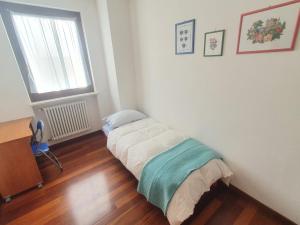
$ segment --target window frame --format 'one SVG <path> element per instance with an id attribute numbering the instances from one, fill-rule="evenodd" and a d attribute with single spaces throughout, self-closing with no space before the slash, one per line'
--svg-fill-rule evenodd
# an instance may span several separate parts
<path id="1" fill-rule="evenodd" d="M 92 92 L 94 92 L 94 87 L 89 57 L 81 19 L 80 12 L 71 11 L 59 9 L 15 3 L 0 1 L 0 13 L 9 39 L 21 73 L 28 93 L 30 98 L 31 102 L 37 102 L 47 100 Z M 66 19 L 75 21 L 77 27 L 81 54 L 84 63 L 85 73 L 90 84 L 87 87 L 83 88 L 68 89 L 59 91 L 48 92 L 44 93 L 31 93 L 30 84 L 29 86 L 28 68 L 25 57 L 24 57 L 13 22 L 11 12 L 24 14 L 26 15 L 30 15 L 60 19 Z"/>

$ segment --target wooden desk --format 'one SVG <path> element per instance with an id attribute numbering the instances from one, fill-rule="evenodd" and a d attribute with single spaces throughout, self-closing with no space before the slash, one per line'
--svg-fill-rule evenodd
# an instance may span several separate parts
<path id="1" fill-rule="evenodd" d="M 0 194 L 2 198 L 4 198 L 6 202 L 10 201 L 12 196 L 36 186 L 42 185 L 42 178 L 34 156 L 33 156 L 30 145 L 30 139 L 32 134 L 29 126 L 32 119 L 30 118 L 26 118 L 17 120 L 3 123 L 0 123 Z"/>

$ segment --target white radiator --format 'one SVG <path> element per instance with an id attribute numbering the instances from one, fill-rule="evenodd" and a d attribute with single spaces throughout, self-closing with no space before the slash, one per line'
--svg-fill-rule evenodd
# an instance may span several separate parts
<path id="1" fill-rule="evenodd" d="M 43 108 L 49 125 L 51 134 L 52 136 L 51 140 L 57 140 L 73 135 L 89 130 L 90 126 L 88 118 L 87 113 L 86 101 L 80 101 L 76 102 L 57 105 Z"/>

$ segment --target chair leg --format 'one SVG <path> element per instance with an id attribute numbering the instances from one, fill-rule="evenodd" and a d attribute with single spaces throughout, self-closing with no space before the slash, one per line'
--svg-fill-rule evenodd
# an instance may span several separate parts
<path id="1" fill-rule="evenodd" d="M 63 168 L 61 164 L 58 160 L 56 156 L 50 151 L 46 152 L 48 153 L 41 151 L 41 153 L 51 161 L 62 173 L 63 169 Z"/>
<path id="2" fill-rule="evenodd" d="M 63 170 L 62 164 L 61 163 L 53 152 L 49 151 L 48 152 L 52 157 L 55 161 L 61 171 Z"/>

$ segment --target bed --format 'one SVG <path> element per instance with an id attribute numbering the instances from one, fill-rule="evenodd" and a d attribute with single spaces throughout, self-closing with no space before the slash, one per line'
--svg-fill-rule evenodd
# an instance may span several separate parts
<path id="1" fill-rule="evenodd" d="M 126 124 L 114 129 L 107 130 L 106 132 L 108 136 L 107 143 L 107 148 L 116 158 L 120 160 L 125 167 L 135 176 L 137 180 L 140 180 L 143 169 L 148 162 L 154 157 L 163 153 L 187 139 L 189 137 L 172 129 L 165 125 L 151 118 L 144 118 L 137 121 Z M 223 161 L 219 159 L 213 159 L 200 168 L 192 172 L 181 184 L 176 191 L 169 203 L 167 211 L 165 214 L 171 225 L 175 225 L 180 224 L 193 214 L 194 208 L 197 203 L 205 192 L 209 191 L 212 184 L 221 179 L 228 185 L 232 175 L 231 171 Z"/>

